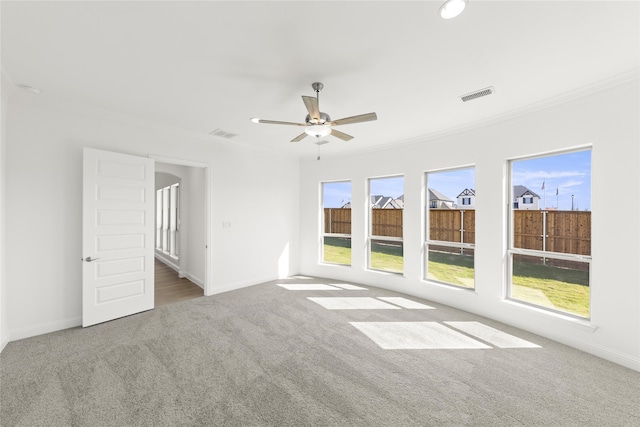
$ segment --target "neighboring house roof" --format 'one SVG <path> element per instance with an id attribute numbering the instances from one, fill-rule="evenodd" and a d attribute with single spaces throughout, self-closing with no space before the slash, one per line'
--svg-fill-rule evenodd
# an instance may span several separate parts
<path id="1" fill-rule="evenodd" d="M 372 209 L 402 209 L 404 205 L 403 196 L 396 199 L 394 199 L 391 197 L 379 195 L 372 195 L 370 201 Z"/>
<path id="2" fill-rule="evenodd" d="M 449 202 L 453 202 L 453 200 L 452 200 L 443 194 L 436 190 L 430 188 L 428 189 L 429 197 L 429 201 L 439 200 Z"/>
<path id="3" fill-rule="evenodd" d="M 345 209 L 347 208 L 351 208 L 351 201 L 348 202 L 341 207 L 341 208 Z"/>
<path id="4" fill-rule="evenodd" d="M 467 196 L 475 196 L 475 190 L 473 189 L 468 189 L 468 188 L 464 190 L 456 197 Z"/>
<path id="5" fill-rule="evenodd" d="M 514 185 L 513 188 L 513 198 L 517 198 L 521 197 L 525 195 L 532 195 L 532 196 L 540 198 L 540 196 L 526 187 L 522 185 Z"/>
<path id="6" fill-rule="evenodd" d="M 404 203 L 403 198 L 399 198 L 392 200 L 387 206 L 387 208 L 403 209 L 404 207 Z"/>

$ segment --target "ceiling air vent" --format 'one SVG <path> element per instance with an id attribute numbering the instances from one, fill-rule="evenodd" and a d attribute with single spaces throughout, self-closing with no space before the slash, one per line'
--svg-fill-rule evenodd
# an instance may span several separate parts
<path id="1" fill-rule="evenodd" d="M 209 133 L 211 135 L 225 138 L 230 139 L 238 135 L 218 128 L 214 130 Z"/>
<path id="2" fill-rule="evenodd" d="M 464 102 L 465 102 L 482 97 L 495 93 L 495 89 L 492 87 L 486 87 L 488 88 L 481 89 L 465 95 L 460 96 L 460 99 Z"/>

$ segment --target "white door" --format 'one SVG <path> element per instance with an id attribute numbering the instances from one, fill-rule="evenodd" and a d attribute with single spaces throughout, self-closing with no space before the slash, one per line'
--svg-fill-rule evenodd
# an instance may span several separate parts
<path id="1" fill-rule="evenodd" d="M 147 158 L 84 148 L 83 169 L 83 326 L 89 326 L 154 308 L 154 234 L 155 160 Z"/>

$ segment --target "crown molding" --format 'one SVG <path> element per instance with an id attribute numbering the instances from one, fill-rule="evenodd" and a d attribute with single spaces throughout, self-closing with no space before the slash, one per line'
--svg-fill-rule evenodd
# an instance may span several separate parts
<path id="1" fill-rule="evenodd" d="M 5 70 L 0 68 L 0 80 L 1 78 L 0 87 L 0 96 L 6 100 L 8 100 L 16 91 L 16 87 L 13 83 L 11 79 L 5 71 Z"/>
<path id="2" fill-rule="evenodd" d="M 517 118 L 574 102 L 600 96 L 630 87 L 640 83 L 640 68 L 635 68 L 628 71 L 563 94 L 513 110 L 484 119 L 454 127 L 394 142 L 386 143 L 369 148 L 366 152 L 381 152 L 415 145 L 433 141 L 494 126 Z M 361 151 L 354 150 L 349 152 L 323 155 L 323 158 L 345 158 L 360 155 Z M 310 156 L 304 160 L 312 160 Z"/>

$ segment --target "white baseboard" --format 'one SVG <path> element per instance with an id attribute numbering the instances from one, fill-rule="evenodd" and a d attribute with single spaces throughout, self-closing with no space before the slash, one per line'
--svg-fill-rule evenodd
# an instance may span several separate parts
<path id="1" fill-rule="evenodd" d="M 177 272 L 180 272 L 180 269 L 179 264 L 176 263 L 176 260 L 160 252 L 155 251 L 155 258 L 159 261 L 171 268 Z"/>
<path id="2" fill-rule="evenodd" d="M 0 341 L 0 353 L 1 353 L 9 342 L 9 337 L 4 335 Z"/>
<path id="3" fill-rule="evenodd" d="M 593 355 L 609 361 L 640 372 L 640 358 L 639 358 L 604 347 L 598 345 L 577 340 L 562 334 L 548 333 L 531 331 L 545 337 Z"/>
<path id="4" fill-rule="evenodd" d="M 203 289 L 204 289 L 204 280 L 188 272 L 181 271 L 179 266 L 173 258 L 168 257 L 164 254 L 160 252 L 155 252 L 156 259 L 172 269 L 178 273 L 178 278 L 186 278 L 190 281 Z"/>
<path id="5" fill-rule="evenodd" d="M 45 323 L 40 325 L 32 326 L 11 331 L 9 338 L 10 341 L 15 341 L 35 336 L 49 333 L 70 328 L 77 327 L 82 325 L 82 317 L 74 317 L 76 318 L 67 319 Z"/>
<path id="6" fill-rule="evenodd" d="M 240 289 L 252 286 L 271 281 L 279 279 L 277 275 L 272 276 L 250 280 L 230 283 L 222 286 L 213 286 L 213 293 L 204 296 L 209 296 Z"/>
<path id="7" fill-rule="evenodd" d="M 189 273 L 185 273 L 183 277 L 187 278 L 187 279 L 201 288 L 204 289 L 204 281 L 201 279 Z"/>

